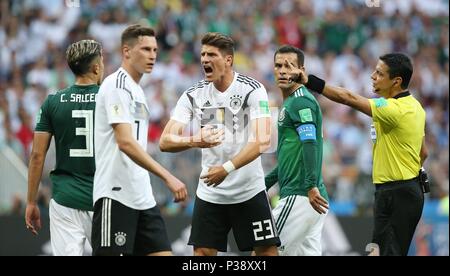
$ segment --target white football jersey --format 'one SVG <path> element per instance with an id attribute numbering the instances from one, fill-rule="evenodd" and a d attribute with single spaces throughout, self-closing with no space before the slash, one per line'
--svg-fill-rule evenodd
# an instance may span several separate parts
<path id="1" fill-rule="evenodd" d="M 225 139 L 222 144 L 213 148 L 202 149 L 202 171 L 200 175 L 204 175 L 211 166 L 220 166 L 237 155 L 250 140 L 250 124 L 252 120 L 265 117 L 270 118 L 267 92 L 262 84 L 251 78 L 235 72 L 233 81 L 227 90 L 223 92 L 218 91 L 212 82 L 202 81 L 185 91 L 178 101 L 171 118 L 179 122 L 186 124 L 193 120 L 202 127 L 209 125 L 225 129 Z M 208 187 L 200 178 L 197 190 L 197 196 L 203 200 L 218 204 L 233 204 L 246 201 L 265 189 L 264 176 L 260 157 L 241 168 L 230 173 L 218 187 Z"/>
<path id="2" fill-rule="evenodd" d="M 142 89 L 123 68 L 119 68 L 116 72 L 108 76 L 101 85 L 98 93 L 95 114 L 95 152 L 96 170 L 94 178 L 94 187 L 93 191 L 94 203 L 99 199 L 105 197 L 113 199 L 133 209 L 142 210 L 153 208 L 156 204 L 152 191 L 149 172 L 138 165 L 128 157 L 125 153 L 121 152 L 116 142 L 112 125 L 121 123 L 130 124 L 132 128 L 133 136 L 145 151 L 147 147 L 147 139 L 149 112 L 144 93 Z"/>

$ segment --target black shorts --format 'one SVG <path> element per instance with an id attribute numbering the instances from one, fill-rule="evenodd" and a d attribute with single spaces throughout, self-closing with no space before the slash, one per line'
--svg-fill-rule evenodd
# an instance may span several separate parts
<path id="1" fill-rule="evenodd" d="M 105 255 L 136 255 L 140 256 L 163 251 L 171 251 L 171 247 L 168 238 L 164 221 L 157 206 L 153 208 L 145 210 L 136 210 L 128 207 L 117 201 L 107 198 L 103 198 L 95 202 L 92 231 L 92 244 L 94 256 Z"/>
<path id="2" fill-rule="evenodd" d="M 372 242 L 378 244 L 380 251 L 380 255 L 384 256 L 393 255 L 399 255 L 406 256 L 408 252 L 416 227 L 421 217 L 424 203 L 424 196 L 417 178 L 411 180 L 399 181 L 392 183 L 378 184 L 376 187 L 374 210 L 374 228 Z"/>
<path id="3" fill-rule="evenodd" d="M 264 190 L 245 202 L 234 204 L 216 204 L 204 201 L 197 197 L 195 201 L 192 222 L 192 228 L 190 238 L 188 244 L 196 247 L 207 248 L 213 248 L 223 252 L 227 252 L 227 239 L 230 229 L 232 229 L 239 250 L 244 251 L 252 251 L 255 247 L 266 246 L 280 246 L 280 240 L 275 226 L 267 196 Z"/>

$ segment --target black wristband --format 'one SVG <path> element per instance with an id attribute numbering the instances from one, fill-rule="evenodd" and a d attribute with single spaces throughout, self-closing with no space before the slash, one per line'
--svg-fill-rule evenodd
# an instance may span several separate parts
<path id="1" fill-rule="evenodd" d="M 307 88 L 321 94 L 322 93 L 325 86 L 325 81 L 313 75 L 308 75 L 308 82 L 305 84 L 306 88 Z"/>

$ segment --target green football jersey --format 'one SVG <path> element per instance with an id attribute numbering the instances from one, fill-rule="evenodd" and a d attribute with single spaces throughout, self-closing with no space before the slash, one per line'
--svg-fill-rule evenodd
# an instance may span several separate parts
<path id="1" fill-rule="evenodd" d="M 58 203 L 67 207 L 82 210 L 93 211 L 93 181 L 95 170 L 94 147 L 94 120 L 95 102 L 99 87 L 98 85 L 90 85 L 86 86 L 74 85 L 47 97 L 41 108 L 37 121 L 35 132 L 47 132 L 53 134 L 55 140 L 56 152 L 56 168 L 49 174 L 53 185 L 53 199 Z"/>
<path id="2" fill-rule="evenodd" d="M 328 195 L 322 177 L 323 134 L 322 127 L 322 115 L 320 107 L 317 101 L 311 93 L 303 86 L 291 94 L 284 102 L 278 118 L 278 145 L 277 150 L 278 166 L 271 171 L 266 177 L 266 186 L 270 187 L 278 181 L 280 189 L 280 199 L 292 195 L 308 196 L 308 191 L 313 187 L 317 187 L 324 198 L 328 200 Z"/>

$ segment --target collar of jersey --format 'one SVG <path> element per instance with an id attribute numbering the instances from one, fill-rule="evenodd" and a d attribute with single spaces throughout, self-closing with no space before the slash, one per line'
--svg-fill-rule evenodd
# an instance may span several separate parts
<path id="1" fill-rule="evenodd" d="M 135 82 L 135 81 L 127 71 L 122 67 L 121 68 L 120 66 L 119 71 L 121 71 L 126 74 L 127 78 L 129 78 L 131 82 L 135 85 L 139 85 L 139 84 Z"/>
<path id="2" fill-rule="evenodd" d="M 299 91 L 299 93 L 304 86 L 302 84 L 298 89 L 294 90 L 291 94 L 290 93 L 288 97 L 290 97 L 295 94 L 295 92 Z"/>
<path id="3" fill-rule="evenodd" d="M 222 95 L 227 95 L 229 91 L 230 91 L 232 86 L 235 84 L 238 74 L 237 72 L 233 71 L 233 80 L 229 86 L 226 90 L 222 92 L 218 90 L 215 86 L 213 82 L 211 82 L 212 86 L 217 93 L 218 94 L 224 96 Z"/>
<path id="4" fill-rule="evenodd" d="M 410 96 L 411 95 L 409 91 L 405 91 L 405 92 L 400 93 L 393 97 L 394 99 L 398 99 L 404 97 Z"/>

